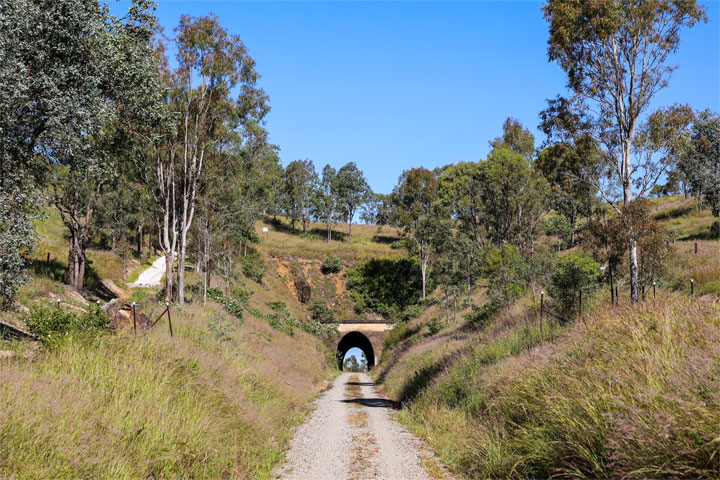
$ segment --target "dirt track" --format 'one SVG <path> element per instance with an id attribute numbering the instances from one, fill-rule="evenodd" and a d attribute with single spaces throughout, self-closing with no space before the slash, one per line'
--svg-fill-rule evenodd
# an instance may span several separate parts
<path id="1" fill-rule="evenodd" d="M 339 480 L 344 479 L 426 479 L 430 478 L 421 464 L 422 460 L 427 462 L 432 458 L 422 447 L 422 443 L 391 418 L 392 403 L 378 394 L 370 377 L 365 374 L 343 373 L 335 379 L 331 388 L 316 401 L 316 408 L 307 422 L 296 429 L 286 463 L 276 473 L 276 478 L 289 479 Z"/>

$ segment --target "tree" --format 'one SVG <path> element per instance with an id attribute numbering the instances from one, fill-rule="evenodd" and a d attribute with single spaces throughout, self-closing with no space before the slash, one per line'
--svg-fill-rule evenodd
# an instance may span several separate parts
<path id="1" fill-rule="evenodd" d="M 720 116 L 709 111 L 699 113 L 691 129 L 690 142 L 687 148 L 680 158 L 679 165 L 694 192 L 703 196 L 706 204 L 708 204 L 714 216 L 720 216 Z"/>
<path id="2" fill-rule="evenodd" d="M 439 211 L 438 180 L 432 171 L 420 167 L 409 170 L 403 173 L 393 193 L 395 205 L 395 225 L 402 229 L 404 235 L 413 241 L 416 247 L 421 269 L 422 285 L 422 298 L 426 298 L 426 290 L 428 270 L 434 249 L 434 241 L 442 229 L 441 224 L 443 216 Z"/>
<path id="3" fill-rule="evenodd" d="M 255 63 L 248 53 L 239 36 L 228 34 L 214 15 L 196 18 L 183 15 L 176 30 L 177 37 L 176 41 L 178 66 L 173 76 L 173 105 L 180 117 L 180 144 L 182 149 L 179 155 L 182 162 L 178 169 L 177 191 L 179 197 L 178 294 L 178 305 L 184 306 L 184 279 L 188 232 L 191 227 L 195 212 L 199 182 L 205 166 L 206 156 L 220 149 L 228 134 L 242 133 L 243 128 L 259 123 L 268 111 L 267 98 L 262 90 L 255 87 L 259 76 L 254 69 Z M 237 87 L 241 92 L 237 99 L 230 98 L 231 91 Z"/>
<path id="4" fill-rule="evenodd" d="M 349 243 L 352 243 L 352 222 L 357 209 L 365 205 L 371 197 L 372 192 L 362 172 L 359 170 L 354 162 L 350 162 L 339 169 L 335 178 L 334 187 L 335 197 L 338 207 L 340 213 L 348 224 L 349 234 Z"/>
<path id="5" fill-rule="evenodd" d="M 486 162 L 482 163 L 480 198 L 483 207 L 482 220 L 489 240 L 497 245 L 504 243 L 528 247 L 532 250 L 537 228 L 545 208 L 547 184 L 540 174 L 532 168 L 528 160 L 521 155 L 501 145 L 490 153 Z"/>
<path id="6" fill-rule="evenodd" d="M 511 118 L 507 118 L 503 125 L 503 135 L 494 139 L 490 144 L 491 149 L 495 149 L 501 146 L 505 146 L 514 152 L 523 156 L 528 160 L 532 159 L 535 153 L 534 136 L 518 120 Z"/>
<path id="7" fill-rule="evenodd" d="M 158 98 L 148 43 L 154 20 L 151 2 L 136 0 L 122 20 L 111 15 L 108 10 L 93 0 L 52 2 L 14 0 L 2 6 L 2 27 L 3 98 L 4 135 L 3 155 L 8 155 L 17 174 L 8 177 L 35 181 L 23 185 L 30 192 L 41 187 L 48 174 L 51 179 L 53 199 L 71 236 L 68 259 L 69 283 L 77 289 L 82 289 L 86 263 L 85 252 L 94 210 L 103 187 L 112 179 L 116 166 L 121 124 L 135 122 L 142 124 L 151 119 Z M 15 202 L 17 214 L 24 209 Z M 55 11 L 56 15 L 48 15 L 48 9 Z M 26 168 L 36 171 L 28 176 Z"/>
<path id="8" fill-rule="evenodd" d="M 335 197 L 333 194 L 333 188 L 336 176 L 336 170 L 327 164 L 323 169 L 322 176 L 313 193 L 312 200 L 312 215 L 316 220 L 325 224 L 327 229 L 327 242 L 330 243 L 332 232 L 332 226 L 338 215 Z"/>
<path id="9" fill-rule="evenodd" d="M 600 2 L 579 2 L 575 0 L 550 0 L 543 6 L 545 18 L 549 23 L 548 57 L 552 61 L 557 61 L 568 74 L 568 85 L 580 99 L 590 103 L 597 112 L 596 126 L 609 149 L 608 167 L 620 185 L 624 204 L 633 200 L 633 175 L 638 166 L 633 164 L 633 143 L 640 116 L 648 107 L 653 96 L 667 84 L 674 67 L 666 64 L 667 56 L 676 51 L 680 41 L 679 32 L 684 25 L 690 27 L 705 17 L 705 10 L 695 1 L 660 0 L 645 2 L 631 0 Z M 634 302 L 638 300 L 638 272 L 637 243 L 632 241 L 629 248 L 631 285 L 631 297 Z M 598 185 L 603 196 L 620 214 L 620 210 L 611 199 L 609 194 Z"/>
<path id="10" fill-rule="evenodd" d="M 588 118 L 577 111 L 578 107 L 566 99 L 559 97 L 548 101 L 548 107 L 540 113 L 541 123 L 539 127 L 546 135 L 546 140 L 534 163 L 534 167 L 538 169 L 549 183 L 552 194 L 550 204 L 556 211 L 568 219 L 571 227 L 570 246 L 574 245 L 580 216 L 590 219 L 597 196 L 597 189 L 593 180 L 604 173 L 603 153 L 598 142 L 592 134 L 593 124 Z"/>
<path id="11" fill-rule="evenodd" d="M 295 225 L 300 220 L 303 230 L 305 234 L 312 203 L 312 196 L 317 180 L 317 175 L 312 161 L 307 159 L 305 160 L 297 160 L 290 163 L 285 169 L 283 177 L 283 199 L 284 211 L 291 221 L 291 226 L 294 231 Z"/>

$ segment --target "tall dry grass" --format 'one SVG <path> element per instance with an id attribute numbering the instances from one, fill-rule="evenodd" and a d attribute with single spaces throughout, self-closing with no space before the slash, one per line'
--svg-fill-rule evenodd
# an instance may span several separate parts
<path id="1" fill-rule="evenodd" d="M 676 295 L 635 307 L 598 307 L 586 315 L 587 330 L 581 323 L 555 329 L 555 340 L 545 341 L 521 322 L 502 335 L 491 335 L 482 343 L 473 346 L 444 367 L 398 417 L 417 433 L 424 436 L 453 470 L 473 478 L 524 478 L 569 477 L 658 478 L 665 477 L 716 478 L 720 472 L 720 304 L 717 300 L 697 299 Z M 389 393 L 398 393 L 391 385 Z"/>
<path id="2" fill-rule="evenodd" d="M 52 349 L 26 358 L 21 350 L 13 359 L 0 360 L 0 477 L 45 478 L 267 478 L 282 455 L 292 425 L 301 421 L 319 382 L 331 374 L 322 345 L 302 331 L 291 337 L 272 330 L 265 321 L 248 316 L 244 322 L 224 315 L 218 305 L 190 305 L 183 312 L 173 310 L 175 338 L 171 340 L 163 323 L 151 333 L 134 338 L 131 333 L 107 334 L 94 341 L 72 338 Z"/>

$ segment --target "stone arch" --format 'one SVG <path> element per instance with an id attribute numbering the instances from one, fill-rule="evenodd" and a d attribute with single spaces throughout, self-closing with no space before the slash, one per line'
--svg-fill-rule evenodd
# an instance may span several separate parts
<path id="1" fill-rule="evenodd" d="M 350 349 L 355 347 L 360 349 L 365 354 L 368 364 L 368 371 L 375 365 L 375 353 L 372 343 L 368 337 L 359 331 L 351 331 L 343 336 L 338 343 L 336 356 L 338 360 L 338 365 L 341 370 L 343 369 L 343 361 L 346 354 Z"/>

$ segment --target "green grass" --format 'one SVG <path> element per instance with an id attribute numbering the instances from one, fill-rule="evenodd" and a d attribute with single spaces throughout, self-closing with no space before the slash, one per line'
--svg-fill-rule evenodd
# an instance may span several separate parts
<path id="1" fill-rule="evenodd" d="M 265 321 L 249 318 L 243 323 L 224 316 L 217 306 L 198 306 L 172 312 L 176 338 L 170 340 L 164 324 L 148 335 L 106 334 L 92 342 L 73 338 L 28 360 L 0 360 L 0 413 L 4 419 L 0 429 L 0 477 L 79 478 L 180 478 L 268 478 L 286 446 L 290 427 L 303 419 L 316 384 L 330 373 L 314 339 L 298 331 L 293 338 L 276 332 L 259 340 L 249 332 L 270 332 Z M 277 355 L 262 354 L 266 349 L 277 350 Z M 217 318 L 224 318 L 222 329 L 217 328 Z"/>
<path id="2" fill-rule="evenodd" d="M 348 266 L 363 260 L 375 258 L 398 258 L 405 254 L 403 250 L 394 249 L 390 246 L 392 242 L 400 239 L 398 232 L 392 227 L 379 227 L 371 225 L 352 225 L 353 243 L 349 244 L 347 240 L 347 224 L 336 224 L 333 229 L 333 239 L 330 243 L 326 242 L 325 224 L 311 222 L 308 227 L 310 233 L 303 236 L 300 232 L 300 225 L 296 226 L 297 230 L 293 232 L 288 221 L 283 218 L 279 218 L 274 222 L 270 219 L 257 222 L 256 231 L 260 238 L 261 249 L 271 255 L 281 257 L 301 257 L 305 258 L 323 260 L 329 255 L 333 255 L 345 261 Z M 268 233 L 262 233 L 262 227 L 268 228 Z"/>
<path id="3" fill-rule="evenodd" d="M 474 478 L 621 477 L 716 477 L 720 471 L 720 446 L 716 441 L 720 423 L 720 302 L 713 300 L 700 300 L 682 296 L 666 296 L 656 302 L 645 302 L 636 307 L 596 307 L 585 315 L 584 322 L 566 326 L 546 325 L 542 333 L 537 324 L 505 311 L 484 330 L 450 342 L 430 337 L 410 348 L 390 366 L 380 364 L 385 389 L 394 400 L 402 397 L 414 383 L 418 385 L 398 418 L 413 431 L 425 438 L 453 472 Z"/>

